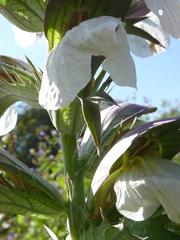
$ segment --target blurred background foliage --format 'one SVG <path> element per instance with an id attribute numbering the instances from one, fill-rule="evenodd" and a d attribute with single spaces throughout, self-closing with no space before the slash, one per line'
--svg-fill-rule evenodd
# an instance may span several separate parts
<path id="1" fill-rule="evenodd" d="M 46 110 L 32 109 L 23 107 L 19 116 L 18 123 L 15 130 L 7 135 L 0 138 L 1 148 L 5 149 L 12 153 L 20 160 L 36 171 L 47 180 L 58 188 L 65 194 L 65 181 L 63 177 L 62 155 L 61 153 L 59 140 L 57 132 L 52 125 Z M 63 237 L 66 233 L 66 219 L 62 217 L 60 218 L 49 218 L 42 216 L 37 216 L 33 215 L 29 216 L 13 215 L 7 215 L 0 213 L 0 240 L 24 240 L 37 239 L 37 235 L 39 240 L 45 240 L 50 239 L 43 226 L 45 224 L 55 232 L 59 237 Z M 161 111 L 157 114 L 154 115 L 154 119 L 173 117 L 180 115 L 180 102 L 171 103 L 173 102 L 162 101 Z M 175 160 L 180 163 L 180 155 L 176 155 Z M 153 120 L 153 114 L 150 119 Z M 145 105 L 147 105 L 146 101 Z"/>

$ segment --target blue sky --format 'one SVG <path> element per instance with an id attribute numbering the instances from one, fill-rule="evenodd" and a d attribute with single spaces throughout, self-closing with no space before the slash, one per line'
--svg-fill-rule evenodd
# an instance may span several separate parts
<path id="1" fill-rule="evenodd" d="M 180 53 L 180 40 L 176 40 L 172 39 L 170 48 L 165 52 L 155 57 L 143 58 L 145 59 L 134 57 L 133 55 L 135 61 L 137 73 L 137 83 L 138 89 L 136 90 L 126 87 L 120 87 L 114 86 L 112 90 L 112 95 L 116 98 L 123 100 L 128 98 L 132 99 L 135 97 L 137 102 L 142 104 L 145 96 L 148 99 L 151 105 L 159 107 L 162 100 L 166 100 L 171 101 L 175 103 L 179 101 L 180 85 L 180 63 L 179 59 Z M 25 59 L 24 55 L 31 59 L 34 64 L 42 68 L 46 60 L 47 56 L 47 44 L 45 38 L 42 39 L 29 48 L 22 48 L 16 44 L 12 28 L 7 20 L 1 16 L 0 19 L 0 29 L 1 33 L 0 42 L 0 54 L 9 56 L 21 59 Z"/>

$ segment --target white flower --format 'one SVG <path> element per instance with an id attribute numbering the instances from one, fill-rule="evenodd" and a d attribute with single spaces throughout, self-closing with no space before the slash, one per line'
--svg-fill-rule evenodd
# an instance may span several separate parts
<path id="1" fill-rule="evenodd" d="M 169 34 L 173 37 L 176 38 L 180 38 L 180 25 L 179 27 L 180 21 L 180 1 L 178 0 L 145 0 L 145 2 L 148 8 L 156 15 L 157 15 L 160 21 L 162 28 Z"/>
<path id="2" fill-rule="evenodd" d="M 119 212 L 126 217 L 136 221 L 144 220 L 153 215 L 160 205 L 163 206 L 169 218 L 176 223 L 180 224 L 180 209 L 179 205 L 180 199 L 180 166 L 167 159 L 153 159 L 149 157 L 141 161 L 135 161 L 131 168 L 125 170 L 124 172 L 115 183 L 114 188 L 116 195 L 117 200 L 116 202 L 116 206 Z"/>
<path id="3" fill-rule="evenodd" d="M 15 104 L 14 104 L 8 108 L 0 118 L 0 136 L 6 135 L 8 133 L 14 129 L 16 125 L 18 113 L 16 109 Z"/>
<path id="4" fill-rule="evenodd" d="M 123 23 L 118 19 L 113 17 L 103 16 L 102 17 L 91 19 L 83 22 L 78 26 L 67 32 L 59 46 L 54 49 L 49 56 L 44 73 L 39 98 L 40 104 L 45 108 L 51 110 L 56 110 L 69 104 L 76 97 L 80 90 L 84 88 L 91 79 L 91 59 L 92 55 L 99 56 L 103 56 L 106 58 L 102 65 L 103 69 L 109 73 L 117 85 L 125 86 L 136 87 L 136 76 L 134 63 L 130 54 L 129 45 L 128 45 L 126 32 Z"/>
<path id="5" fill-rule="evenodd" d="M 14 25 L 12 24 L 11 24 L 13 31 L 14 31 L 16 43 L 22 47 L 26 48 L 31 46 L 37 41 L 41 38 L 42 34 L 41 32 L 36 33 L 32 32 L 29 32 L 22 30 Z"/>

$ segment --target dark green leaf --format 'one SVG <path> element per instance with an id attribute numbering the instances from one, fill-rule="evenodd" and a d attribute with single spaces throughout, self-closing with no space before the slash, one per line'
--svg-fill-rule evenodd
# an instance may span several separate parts
<path id="1" fill-rule="evenodd" d="M 97 150 L 99 153 L 99 149 L 101 140 L 101 120 L 99 106 L 98 104 L 93 102 L 86 99 L 80 99 L 81 102 L 84 119 L 86 123 L 86 124 L 90 131 L 94 142 Z"/>
<path id="2" fill-rule="evenodd" d="M 22 29 L 23 30 L 31 32 L 41 32 L 43 31 L 44 23 L 44 18 L 45 6 L 46 4 L 44 0 L 0 0 L 0 12 L 10 21 L 15 25 Z"/>
<path id="3" fill-rule="evenodd" d="M 180 238 L 180 236 L 174 233 L 167 230 L 166 226 L 169 221 L 168 217 L 164 215 L 163 216 L 155 217 L 153 217 L 145 221 L 140 222 L 128 221 L 128 228 L 131 234 L 135 235 L 139 239 L 159 240 L 179 240 Z"/>

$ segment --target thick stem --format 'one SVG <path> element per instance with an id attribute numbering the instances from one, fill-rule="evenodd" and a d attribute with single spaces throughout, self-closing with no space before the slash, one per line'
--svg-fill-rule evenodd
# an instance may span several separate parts
<path id="1" fill-rule="evenodd" d="M 80 238 L 80 227 L 79 229 L 81 218 L 82 212 L 84 208 L 84 188 L 83 175 L 79 166 L 76 137 L 75 135 L 61 135 L 61 144 L 63 156 L 64 168 L 65 176 L 66 180 L 66 184 L 68 203 L 68 217 L 69 227 L 71 238 L 73 240 L 81 239 Z"/>

